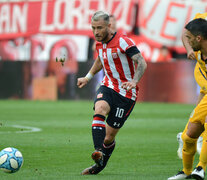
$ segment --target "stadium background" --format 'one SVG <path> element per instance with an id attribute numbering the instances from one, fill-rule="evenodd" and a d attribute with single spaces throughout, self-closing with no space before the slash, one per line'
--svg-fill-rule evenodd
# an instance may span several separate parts
<path id="1" fill-rule="evenodd" d="M 98 10 L 104 10 L 116 17 L 118 30 L 125 33 L 134 40 L 148 63 L 148 68 L 143 78 L 140 83 L 140 93 L 137 101 L 146 101 L 187 103 L 191 104 L 195 103 L 199 90 L 193 77 L 193 70 L 195 63 L 186 59 L 186 53 L 181 41 L 181 35 L 184 25 L 198 13 L 202 13 L 207 11 L 207 0 L 103 0 L 47 0 L 41 1 L 37 0 L 25 1 L 9 0 L 11 1 L 1 1 L 0 6 L 0 96 L 1 99 L 32 99 L 45 100 L 68 99 L 93 99 L 96 88 L 102 74 L 97 75 L 83 90 L 76 87 L 76 81 L 77 77 L 84 76 L 88 71 L 94 60 L 94 54 L 92 51 L 92 45 L 94 41 L 90 25 L 90 19 L 92 14 Z M 165 59 L 159 59 L 162 46 L 167 47 L 171 58 Z M 65 67 L 55 61 L 55 57 L 66 58 Z"/>
<path id="2" fill-rule="evenodd" d="M 207 12 L 207 0 L 201 0 L 29 0 L 25 1 L 15 0 L 0 0 L 0 145 L 0 150 L 9 147 L 15 147 L 22 152 L 24 159 L 24 164 L 18 173 L 10 174 L 0 172 L 0 180 L 45 180 L 49 179 L 72 180 L 80 180 L 84 179 L 97 180 L 165 180 L 183 167 L 181 161 L 177 156 L 178 145 L 176 135 L 183 130 L 190 114 L 194 107 L 199 90 L 193 76 L 194 62 L 186 59 L 186 53 L 181 42 L 181 35 L 184 25 L 198 13 Z M 93 38 L 90 25 L 90 17 L 96 10 L 103 10 L 115 15 L 119 31 L 126 33 L 135 41 L 148 63 L 148 68 L 140 83 L 140 93 L 135 108 L 116 139 L 116 148 L 106 168 L 98 176 L 81 176 L 80 172 L 93 163 L 90 156 L 94 149 L 91 134 L 91 122 L 93 114 L 93 103 L 94 93 L 102 75 L 101 73 L 92 80 L 83 90 L 76 87 L 77 77 L 84 76 L 94 61 L 94 54 L 92 50 Z M 163 46 L 168 49 L 168 55 L 166 59 L 161 56 Z M 56 57 L 67 59 L 64 66 L 55 61 Z M 194 168 L 198 160 L 198 154 L 196 154 Z"/>

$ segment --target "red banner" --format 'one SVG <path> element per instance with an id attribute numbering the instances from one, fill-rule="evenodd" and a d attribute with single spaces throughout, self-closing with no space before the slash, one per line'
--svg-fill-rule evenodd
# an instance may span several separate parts
<path id="1" fill-rule="evenodd" d="M 92 36 L 90 21 L 91 23 L 91 16 L 98 10 L 104 10 L 110 14 L 114 14 L 117 19 L 118 23 L 117 24 L 118 28 L 122 27 L 123 30 L 127 32 L 131 31 L 132 27 L 131 23 L 133 23 L 132 17 L 135 17 L 135 13 L 133 9 L 134 5 L 134 0 L 126 0 L 128 1 L 120 0 L 54 0 L 50 1 L 44 0 L 46 1 L 24 2 L 0 3 L 0 39 L 9 39 L 19 37 L 19 36 L 24 37 L 39 33 L 62 34 L 72 34 L 87 35 Z"/>
<path id="2" fill-rule="evenodd" d="M 198 13 L 203 13 L 207 11 L 207 0 L 193 1 L 163 0 L 53 0 L 13 2 L 12 0 L 6 3 L 0 3 L 0 59 L 7 60 L 42 60 L 46 61 L 50 59 L 53 46 L 59 44 L 64 48 L 69 49 L 72 47 L 78 47 L 76 52 L 78 61 L 87 61 L 88 37 L 92 37 L 91 24 L 91 16 L 98 10 L 102 10 L 114 15 L 117 20 L 117 29 L 122 30 L 127 33 L 132 31 L 135 24 L 139 29 L 140 35 L 132 37 L 140 50 L 148 61 L 156 62 L 160 61 L 161 47 L 164 46 L 173 51 L 180 53 L 186 53 L 181 41 L 181 36 L 184 25 Z M 138 3 L 138 13 L 135 12 Z M 64 44 L 62 40 L 66 37 Z M 74 46 L 69 45 L 74 42 Z M 65 41 L 71 41 L 68 43 Z"/>
<path id="3" fill-rule="evenodd" d="M 139 0 L 139 14 L 138 25 L 140 30 L 140 34 L 145 38 L 148 39 L 147 43 L 154 47 L 158 48 L 163 45 L 173 49 L 179 53 L 184 53 L 186 52 L 181 41 L 181 37 L 183 29 L 186 23 L 193 19 L 197 13 L 202 13 L 207 12 L 207 0 L 199 1 L 191 1 L 185 0 L 187 1 L 169 0 Z"/>

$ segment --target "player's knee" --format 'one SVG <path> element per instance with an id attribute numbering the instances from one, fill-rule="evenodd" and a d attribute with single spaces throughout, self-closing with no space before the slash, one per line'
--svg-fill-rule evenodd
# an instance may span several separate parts
<path id="1" fill-rule="evenodd" d="M 95 114 L 100 114 L 104 116 L 106 116 L 107 115 L 105 110 L 104 112 L 104 109 L 101 108 L 97 108 L 96 110 L 95 108 Z"/>
<path id="2" fill-rule="evenodd" d="M 100 106 L 96 106 L 95 109 L 95 114 L 100 114 L 106 116 L 108 113 L 108 109 L 103 105 L 98 105 Z"/>
<path id="3" fill-rule="evenodd" d="M 195 154 L 196 150 L 196 146 L 197 138 L 192 138 L 190 137 L 185 133 L 182 134 L 183 146 L 183 151 L 190 154 Z"/>
<path id="4" fill-rule="evenodd" d="M 183 142 L 191 144 L 195 144 L 197 142 L 197 138 L 193 138 L 189 137 L 186 133 L 182 133 L 182 137 L 181 135 Z"/>

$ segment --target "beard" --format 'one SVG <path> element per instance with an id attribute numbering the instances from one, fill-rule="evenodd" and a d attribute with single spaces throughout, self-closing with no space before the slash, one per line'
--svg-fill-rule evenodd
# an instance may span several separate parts
<path id="1" fill-rule="evenodd" d="M 192 44 L 192 49 L 195 51 L 199 51 L 201 49 L 201 45 L 200 44 L 196 42 L 197 43 Z"/>
<path id="2" fill-rule="evenodd" d="M 191 48 L 195 51 L 199 51 L 200 49 L 200 47 L 199 46 L 195 46 Z"/>
<path id="3" fill-rule="evenodd" d="M 103 37 L 101 41 L 104 42 L 106 42 L 107 39 L 109 34 L 107 30 Z"/>

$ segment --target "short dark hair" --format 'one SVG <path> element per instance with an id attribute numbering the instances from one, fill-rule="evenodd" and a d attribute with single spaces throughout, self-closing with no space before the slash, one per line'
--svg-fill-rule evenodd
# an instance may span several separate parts
<path id="1" fill-rule="evenodd" d="M 193 34 L 195 36 L 199 35 L 203 37 L 205 39 L 207 39 L 207 21 L 205 19 L 199 18 L 197 19 L 195 19 L 189 22 L 185 27 L 187 30 L 191 32 L 191 34 Z"/>

